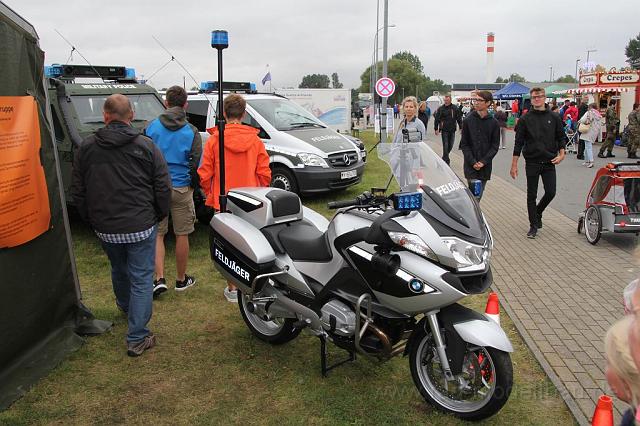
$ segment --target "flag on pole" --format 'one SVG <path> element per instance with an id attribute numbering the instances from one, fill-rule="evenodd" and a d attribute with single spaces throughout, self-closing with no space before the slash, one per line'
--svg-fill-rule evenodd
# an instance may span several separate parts
<path id="1" fill-rule="evenodd" d="M 262 85 L 264 85 L 267 83 L 265 82 L 271 81 L 271 75 L 269 70 L 263 78 L 262 81 Z"/>

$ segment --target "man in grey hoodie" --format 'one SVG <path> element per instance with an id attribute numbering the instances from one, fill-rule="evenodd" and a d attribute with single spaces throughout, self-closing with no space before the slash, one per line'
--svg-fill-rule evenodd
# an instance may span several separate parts
<path id="1" fill-rule="evenodd" d="M 172 86 L 167 91 L 165 97 L 165 104 L 168 109 L 156 119 L 150 122 L 145 131 L 146 135 L 150 137 L 162 152 L 168 165 L 172 183 L 171 214 L 174 233 L 176 237 L 176 278 L 175 291 L 182 291 L 197 283 L 195 277 L 186 273 L 189 249 L 189 234 L 194 231 L 195 215 L 195 209 L 193 199 L 193 191 L 198 185 L 197 168 L 199 164 L 202 151 L 202 144 L 200 135 L 197 129 L 186 121 L 187 93 L 181 86 Z M 156 242 L 156 256 L 154 288 L 155 297 L 168 290 L 164 276 L 164 267 L 165 249 L 164 238 L 168 230 L 168 219 L 166 218 L 159 224 Z"/>

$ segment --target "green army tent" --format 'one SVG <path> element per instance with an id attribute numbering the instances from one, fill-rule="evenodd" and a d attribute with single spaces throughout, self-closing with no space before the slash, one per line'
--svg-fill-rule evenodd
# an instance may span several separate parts
<path id="1" fill-rule="evenodd" d="M 0 1 L 0 147 L 0 409 L 4 409 L 28 390 L 30 386 L 54 367 L 70 352 L 77 349 L 85 340 L 80 335 L 99 334 L 112 324 L 94 319 L 92 315 L 83 305 L 73 255 L 71 238 L 60 179 L 60 174 L 44 77 L 44 53 L 39 47 L 38 37 L 34 27 Z"/>

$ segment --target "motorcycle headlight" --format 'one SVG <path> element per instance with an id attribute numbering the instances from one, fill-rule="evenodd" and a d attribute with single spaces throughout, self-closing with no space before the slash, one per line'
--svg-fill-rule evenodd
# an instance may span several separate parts
<path id="1" fill-rule="evenodd" d="M 298 156 L 305 166 L 317 166 L 325 168 L 329 167 L 326 161 L 321 157 L 315 154 L 307 153 L 300 153 L 296 155 Z"/>
<path id="2" fill-rule="evenodd" d="M 388 232 L 390 239 L 397 245 L 409 251 L 437 262 L 438 258 L 434 251 L 418 236 L 410 233 L 394 232 Z"/>
<path id="3" fill-rule="evenodd" d="M 489 260 L 492 252 L 487 247 L 474 244 L 455 238 L 442 238 L 442 240 L 452 254 L 454 259 L 458 264 L 459 269 L 472 267 L 480 265 Z"/>

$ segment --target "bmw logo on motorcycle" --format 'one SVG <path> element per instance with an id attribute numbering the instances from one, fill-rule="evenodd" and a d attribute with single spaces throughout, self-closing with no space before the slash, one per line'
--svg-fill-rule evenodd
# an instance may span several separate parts
<path id="1" fill-rule="evenodd" d="M 415 278 L 411 280 L 410 281 L 408 285 L 411 291 L 415 292 L 416 293 L 422 293 L 424 290 L 424 283 L 420 280 Z"/>

